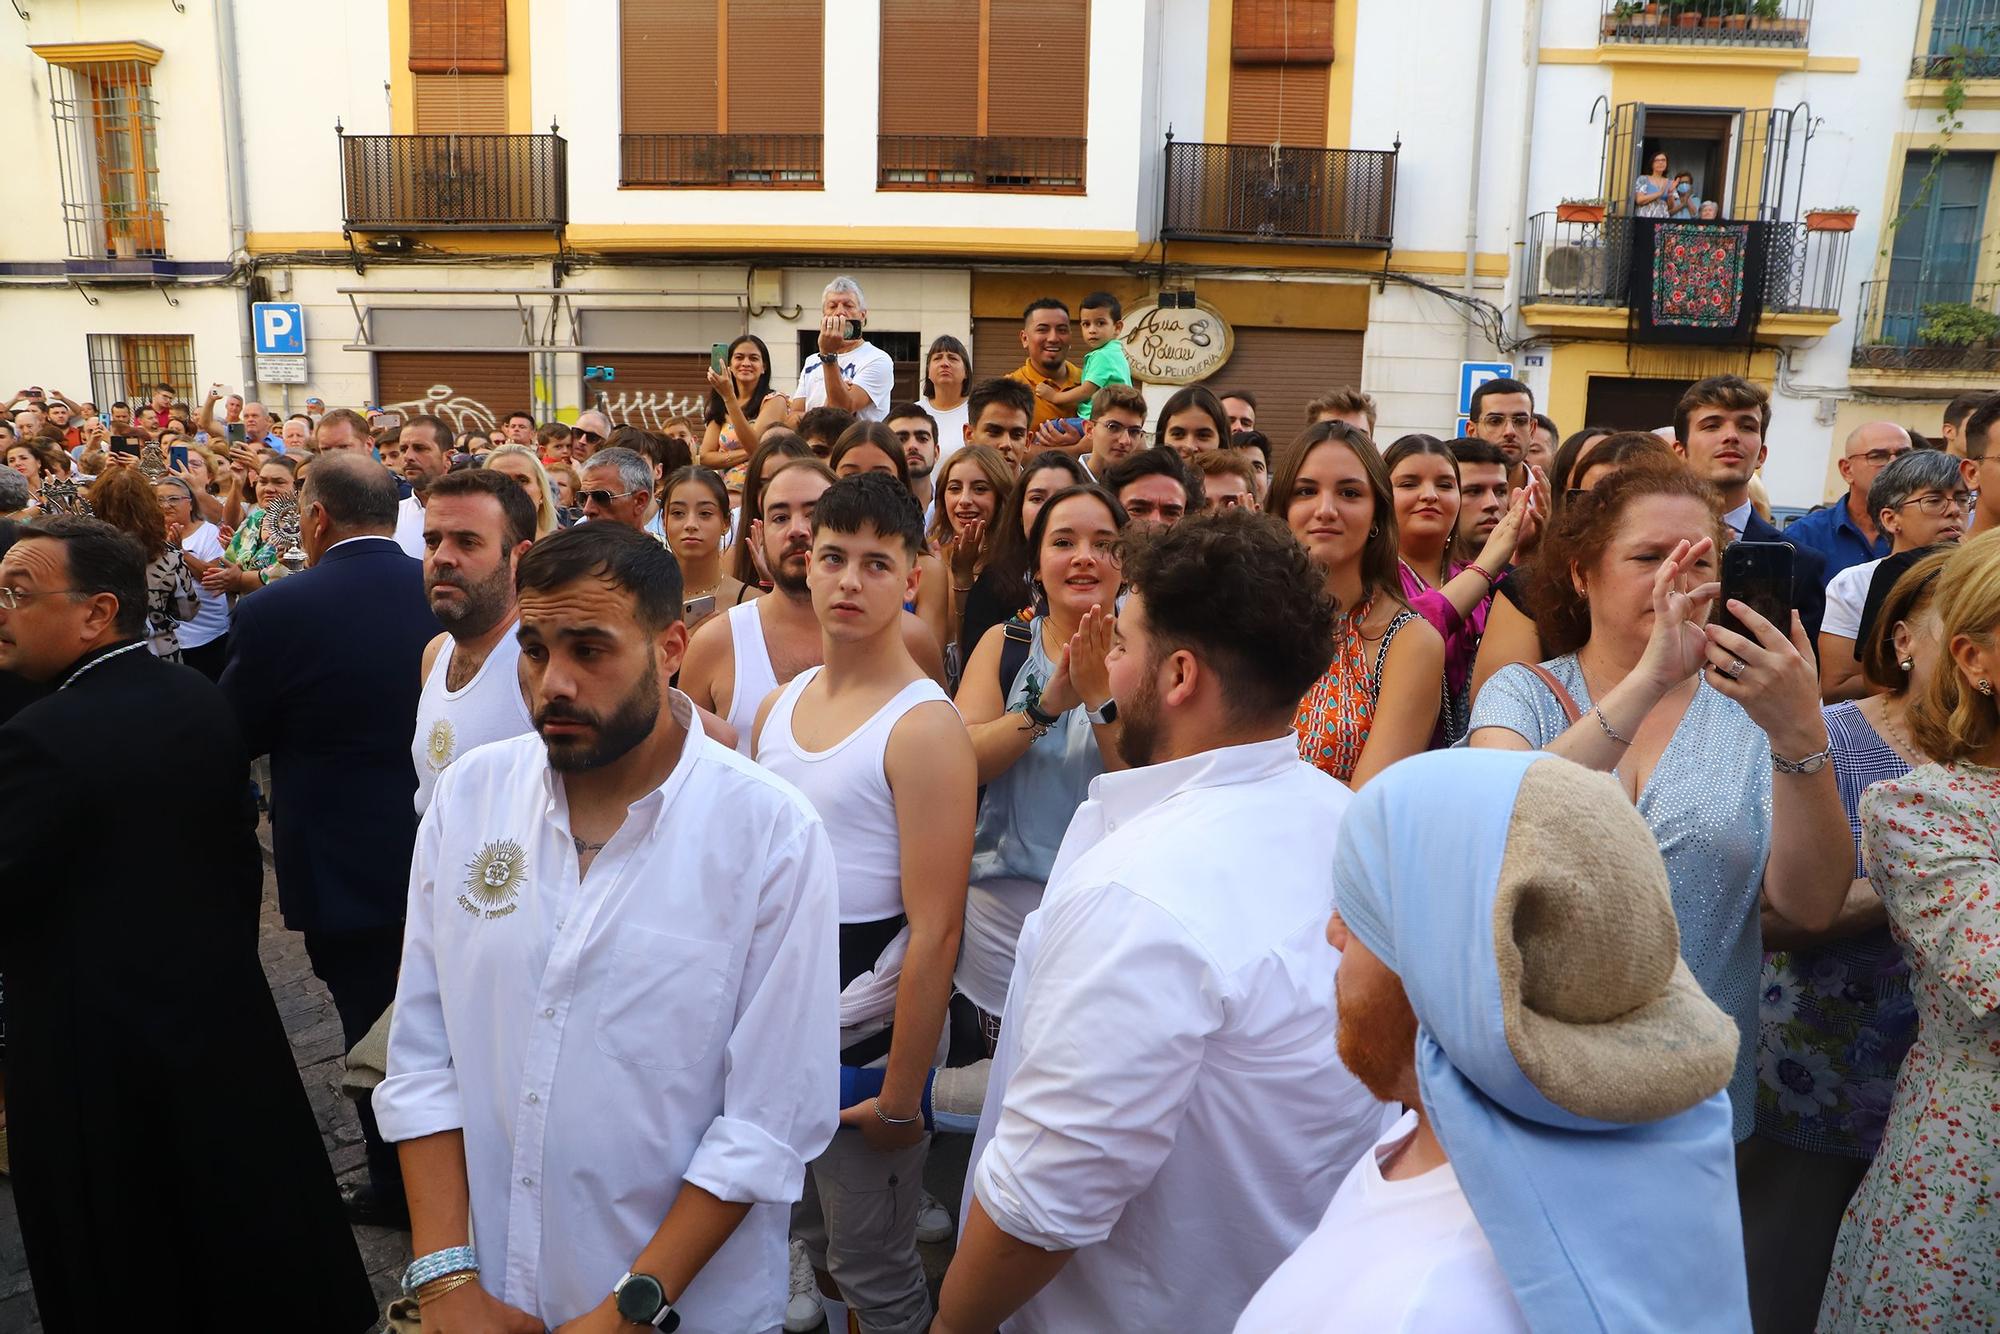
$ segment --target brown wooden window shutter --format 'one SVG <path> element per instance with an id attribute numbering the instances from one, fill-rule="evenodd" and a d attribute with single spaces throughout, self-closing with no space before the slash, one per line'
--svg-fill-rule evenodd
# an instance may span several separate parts
<path id="1" fill-rule="evenodd" d="M 409 0 L 410 27 L 409 46 L 409 67 L 412 72 L 501 74 L 507 71 L 506 15 L 505 0 Z"/>
<path id="2" fill-rule="evenodd" d="M 980 55 L 980 0 L 881 0 L 880 134 L 900 136 L 977 136 Z"/>
<path id="3" fill-rule="evenodd" d="M 621 0 L 620 68 L 623 130 L 627 134 L 716 133 L 717 129 L 718 7 L 712 0 Z"/>
<path id="4" fill-rule="evenodd" d="M 504 75 L 420 74 L 414 75 L 414 132 L 418 134 L 503 134 L 508 131 Z"/>
<path id="5" fill-rule="evenodd" d="M 820 0 L 725 0 L 727 16 L 727 132 L 731 134 L 819 134 L 823 128 L 823 6 Z"/>
<path id="6" fill-rule="evenodd" d="M 1324 147 L 1326 143 L 1329 88 L 1329 67 L 1316 65 L 1236 64 L 1232 68 L 1229 92 L 1229 142 L 1239 144 L 1282 144 L 1301 147 Z"/>
<path id="7" fill-rule="evenodd" d="M 1237 63 L 1281 63 L 1330 64 L 1335 58 L 1333 35 L 1333 0 L 1234 0 L 1232 19 L 1232 60 Z"/>
<path id="8" fill-rule="evenodd" d="M 987 135 L 1082 138 L 1087 136 L 1088 5 L 1082 0 L 1010 0 L 990 6 Z"/>

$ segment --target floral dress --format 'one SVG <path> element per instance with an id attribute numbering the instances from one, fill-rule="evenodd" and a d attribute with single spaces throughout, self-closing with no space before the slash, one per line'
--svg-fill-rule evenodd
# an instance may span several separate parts
<path id="1" fill-rule="evenodd" d="M 1334 656 L 1327 670 L 1302 699 L 1294 720 L 1302 758 L 1343 783 L 1349 783 L 1372 728 L 1372 717 L 1380 695 L 1382 670 L 1391 642 L 1404 626 L 1418 619 L 1414 612 L 1402 610 L 1390 621 L 1370 662 L 1367 643 L 1361 631 L 1372 609 L 1372 597 L 1336 622 Z"/>
<path id="2" fill-rule="evenodd" d="M 1920 1029 L 1901 1073 L 1882 1144 L 1843 1220 L 1819 1317 L 1820 1333 L 1982 1330 L 2000 1325 L 2000 771 L 1967 764 L 1931 764 L 1874 787 L 1862 798 L 1864 856 L 1911 971 Z"/>

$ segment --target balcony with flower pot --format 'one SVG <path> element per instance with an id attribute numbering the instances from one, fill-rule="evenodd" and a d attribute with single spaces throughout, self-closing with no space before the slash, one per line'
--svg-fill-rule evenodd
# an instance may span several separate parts
<path id="1" fill-rule="evenodd" d="M 1600 43 L 1607 60 L 1632 59 L 1651 63 L 1664 59 L 1699 58 L 1705 53 L 1766 53 L 1770 63 L 1802 63 L 1809 40 L 1813 0 L 1601 0 Z M 1700 48 L 1694 52 L 1668 52 L 1661 48 Z"/>
<path id="2" fill-rule="evenodd" d="M 1943 396 L 1969 389 L 2000 389 L 2000 283 L 1930 282 L 1882 280 L 1863 284 L 1849 379 L 1852 386 L 1885 393 Z"/>

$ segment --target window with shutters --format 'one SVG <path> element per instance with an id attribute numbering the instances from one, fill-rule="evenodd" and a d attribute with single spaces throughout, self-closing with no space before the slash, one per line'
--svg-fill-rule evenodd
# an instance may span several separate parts
<path id="1" fill-rule="evenodd" d="M 621 187 L 710 188 L 822 188 L 823 90 L 823 0 L 620 0 Z"/>
<path id="2" fill-rule="evenodd" d="M 1084 193 L 1087 134 L 1089 5 L 1079 0 L 882 0 L 880 131 L 878 142 L 878 188 L 1069 194 Z"/>
<path id="3" fill-rule="evenodd" d="M 49 63 L 51 109 L 57 135 L 61 200 L 70 257 L 78 259 L 130 259 L 166 254 L 156 135 L 158 114 L 150 72 L 162 54 L 159 49 L 139 42 L 81 47 L 39 46 L 32 49 Z M 103 59 L 107 47 L 130 52 L 130 58 Z"/>
<path id="4" fill-rule="evenodd" d="M 1234 0 L 1231 40 L 1232 63 L 1228 113 L 1230 143 L 1306 147 L 1325 147 L 1331 65 L 1334 59 L 1332 0 Z"/>
<path id="5" fill-rule="evenodd" d="M 408 66 L 413 75 L 413 127 L 416 134 L 503 134 L 507 132 L 505 76 L 508 67 L 505 0 L 408 0 L 410 21 Z"/>

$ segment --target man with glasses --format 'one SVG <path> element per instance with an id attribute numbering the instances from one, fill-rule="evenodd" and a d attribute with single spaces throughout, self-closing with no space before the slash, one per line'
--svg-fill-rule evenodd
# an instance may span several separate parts
<path id="1" fill-rule="evenodd" d="M 1110 385 L 1099 390 L 1092 400 L 1087 453 L 1081 461 L 1090 477 L 1101 482 L 1114 465 L 1145 446 L 1144 424 L 1148 409 L 1142 393 L 1130 385 Z"/>
<path id="2" fill-rule="evenodd" d="M 1910 451 L 1883 470 L 1870 489 L 1869 503 L 1878 523 L 1891 540 L 1890 555 L 1941 544 L 1956 544 L 1965 533 L 1972 502 L 1957 458 L 1938 450 Z M 1859 698 L 1871 693 L 1857 660 L 1856 646 L 1870 585 L 1881 559 L 1874 559 L 1843 570 L 1827 585 L 1825 617 L 1818 640 L 1822 694 L 1826 702 Z"/>
<path id="3" fill-rule="evenodd" d="M 609 419 L 604 413 L 594 410 L 589 410 L 581 413 L 571 429 L 569 460 L 574 464 L 580 465 L 602 446 L 612 429 Z"/>
<path id="4" fill-rule="evenodd" d="M 1532 391 L 1526 384 L 1514 379 L 1502 377 L 1486 381 L 1473 390 L 1470 406 L 1470 434 L 1499 448 L 1507 459 L 1510 486 L 1518 488 L 1527 484 L 1528 476 L 1524 459 L 1535 428 L 1535 405 Z"/>
<path id="5" fill-rule="evenodd" d="M 594 454 L 583 470 L 582 486 L 576 495 L 586 519 L 593 522 L 609 521 L 646 532 L 655 511 L 653 469 L 651 463 L 635 451 L 621 447 L 611 447 Z"/>
<path id="6" fill-rule="evenodd" d="M 1838 463 L 1841 476 L 1849 484 L 1846 497 L 1803 516 L 1785 529 L 1785 539 L 1800 548 L 1815 551 L 1823 557 L 1829 579 L 1861 563 L 1877 561 L 1890 553 L 1891 536 L 1880 528 L 1869 502 L 1869 490 L 1885 468 L 1914 448 L 1907 429 L 1893 422 L 1879 421 L 1862 424 L 1849 435 Z"/>
<path id="7" fill-rule="evenodd" d="M 2000 466 L 1990 478 L 1984 471 L 1989 460 L 2000 464 L 2000 450 L 1994 450 L 1996 426 L 2000 426 L 2000 393 L 1986 398 L 1964 422 L 1961 438 L 1965 454 L 1961 466 L 1966 485 L 1973 490 L 1975 502 L 1968 535 L 1977 535 L 2000 526 Z"/>

